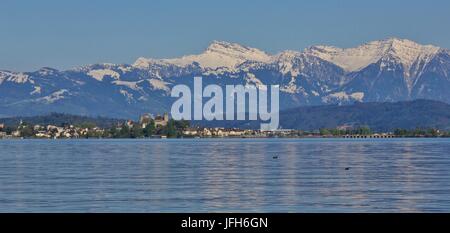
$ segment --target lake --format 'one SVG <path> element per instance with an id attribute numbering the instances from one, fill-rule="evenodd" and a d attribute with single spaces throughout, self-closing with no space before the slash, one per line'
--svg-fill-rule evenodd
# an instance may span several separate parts
<path id="1" fill-rule="evenodd" d="M 146 140 L 0 140 L 0 212 L 450 212 L 450 139 L 165 139 Z"/>

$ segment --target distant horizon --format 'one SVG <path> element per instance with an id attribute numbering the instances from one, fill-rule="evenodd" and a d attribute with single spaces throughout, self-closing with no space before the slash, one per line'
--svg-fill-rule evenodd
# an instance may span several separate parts
<path id="1" fill-rule="evenodd" d="M 23 72 L 37 70 L 42 67 L 49 67 L 64 70 L 86 64 L 108 63 L 121 64 L 131 64 L 139 57 L 166 58 L 199 53 L 213 40 L 229 41 L 259 49 L 272 54 L 285 50 L 293 50 L 300 51 L 312 45 L 331 45 L 343 48 L 353 47 L 366 42 L 393 37 L 403 38 L 415 41 L 421 44 L 431 44 L 450 49 L 450 32 L 443 27 L 450 22 L 450 1 L 436 0 L 431 3 L 417 0 L 407 1 L 394 1 L 382 0 L 374 2 L 351 0 L 346 1 L 330 0 L 303 2 L 288 0 L 277 2 L 263 0 L 256 2 L 231 0 L 226 2 L 200 0 L 196 1 L 156 0 L 151 2 L 138 0 L 127 2 L 116 0 L 103 0 L 93 1 L 83 0 L 67 2 L 52 0 L 33 1 L 15 0 L 6 0 L 1 3 L 5 11 L 0 16 L 0 30 L 2 34 L 2 43 L 0 43 L 0 69 Z"/>

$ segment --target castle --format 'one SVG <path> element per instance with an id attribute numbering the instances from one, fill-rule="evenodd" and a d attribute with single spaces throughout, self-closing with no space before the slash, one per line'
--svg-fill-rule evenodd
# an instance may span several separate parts
<path id="1" fill-rule="evenodd" d="M 165 112 L 163 116 L 158 115 L 155 117 L 153 117 L 153 115 L 149 113 L 144 113 L 146 114 L 141 115 L 139 121 L 139 122 L 142 126 L 144 129 L 153 119 L 155 126 L 156 127 L 160 126 L 162 127 L 166 126 L 169 120 L 169 114 Z"/>

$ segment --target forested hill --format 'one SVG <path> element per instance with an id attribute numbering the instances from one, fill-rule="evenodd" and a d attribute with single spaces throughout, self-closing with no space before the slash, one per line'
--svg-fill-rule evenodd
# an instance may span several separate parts
<path id="1" fill-rule="evenodd" d="M 375 103 L 357 103 L 350 105 L 307 106 L 289 109 L 280 112 L 280 127 L 283 129 L 295 129 L 311 131 L 321 129 L 332 129 L 341 128 L 345 129 L 352 128 L 369 127 L 372 131 L 379 132 L 388 132 L 397 129 L 432 129 L 450 130 L 450 105 L 442 102 L 427 100 L 415 100 L 415 101 Z M 258 129 L 261 122 L 257 121 L 198 121 L 193 124 L 214 127 L 232 127 Z"/>
<path id="2" fill-rule="evenodd" d="M 424 128 L 433 128 L 446 130 L 450 129 L 450 105 L 438 101 L 422 100 L 390 103 L 358 103 L 351 105 L 338 106 L 337 105 L 302 107 L 287 110 L 280 113 L 280 125 L 284 128 L 311 130 L 323 128 L 331 128 L 351 126 L 353 127 L 368 126 L 373 130 L 386 132 L 399 128 L 407 129 Z"/>

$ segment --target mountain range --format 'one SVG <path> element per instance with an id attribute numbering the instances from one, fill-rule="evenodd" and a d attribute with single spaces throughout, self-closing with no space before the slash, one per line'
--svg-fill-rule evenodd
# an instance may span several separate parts
<path id="1" fill-rule="evenodd" d="M 0 117 L 38 115 L 59 112 L 82 115 L 134 118 L 143 112 L 158 113 L 169 111 L 172 103 L 175 99 L 170 97 L 171 87 L 178 84 L 192 85 L 193 76 L 202 76 L 204 85 L 212 83 L 220 85 L 235 84 L 248 84 L 261 85 L 280 84 L 280 109 L 284 110 L 302 106 L 339 104 L 343 105 L 359 102 L 391 102 L 424 99 L 434 100 L 450 103 L 450 50 L 431 45 L 422 45 L 406 39 L 390 38 L 383 40 L 374 41 L 352 48 L 339 48 L 331 46 L 313 46 L 301 51 L 284 51 L 277 54 L 269 54 L 258 49 L 221 41 L 213 41 L 203 53 L 170 59 L 138 58 L 134 64 L 93 64 L 62 71 L 46 67 L 33 72 L 24 72 L 0 71 Z"/>

